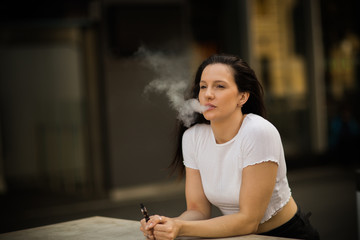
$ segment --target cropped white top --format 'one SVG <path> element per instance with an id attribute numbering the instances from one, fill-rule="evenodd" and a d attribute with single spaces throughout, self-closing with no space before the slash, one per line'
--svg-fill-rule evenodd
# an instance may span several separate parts
<path id="1" fill-rule="evenodd" d="M 278 167 L 276 182 L 270 202 L 260 223 L 262 223 L 268 220 L 278 212 L 289 200 L 291 196 L 291 192 L 286 175 L 286 166 L 283 148 L 280 136 L 276 128 L 268 121 L 260 116 L 253 114 L 247 114 L 237 135 L 231 140 L 222 144 L 217 144 L 210 125 L 204 124 L 197 124 L 186 130 L 183 136 L 183 149 L 184 165 L 190 168 L 199 170 L 203 186 L 204 192 L 209 201 L 220 209 L 224 215 L 235 213 L 239 211 L 239 195 L 241 190 L 242 170 L 246 167 L 263 162 L 270 161 L 277 163 Z"/>

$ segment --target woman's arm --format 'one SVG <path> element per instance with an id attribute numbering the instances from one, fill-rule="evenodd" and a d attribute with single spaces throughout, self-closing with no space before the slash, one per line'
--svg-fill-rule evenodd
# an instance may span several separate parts
<path id="1" fill-rule="evenodd" d="M 199 170 L 194 169 L 190 168 L 186 168 L 186 174 L 185 191 L 187 207 L 187 210 L 179 216 L 172 219 L 187 221 L 202 220 L 210 218 L 211 212 L 211 204 L 207 199 L 204 193 L 203 189 L 200 175 Z M 154 239 L 153 233 L 153 227 L 160 223 L 166 219 L 171 220 L 165 217 L 161 217 L 156 215 L 150 217 L 150 220 L 146 223 L 144 219 L 141 222 L 141 226 L 140 230 L 143 231 L 145 236 L 149 239 Z"/>
<path id="2" fill-rule="evenodd" d="M 156 239 L 173 239 L 177 236 L 216 237 L 224 237 L 249 234 L 256 232 L 259 224 L 264 215 L 272 194 L 275 184 L 278 165 L 273 162 L 264 162 L 255 165 L 249 166 L 243 169 L 241 191 L 239 198 L 239 206 L 240 210 L 238 213 L 214 218 L 210 219 L 187 221 L 188 219 L 181 217 L 177 219 L 162 217 L 160 223 L 155 226 L 154 231 Z M 202 205 L 201 205 L 191 201 L 188 210 L 195 209 L 203 214 Z M 186 194 L 192 200 L 194 193 L 196 197 L 200 193 L 191 191 Z M 208 216 L 210 210 L 207 207 L 204 215 Z"/>
<path id="3" fill-rule="evenodd" d="M 206 196 L 205 195 L 203 188 L 199 170 L 192 169 L 190 168 L 186 168 L 186 173 L 185 192 L 187 207 L 187 211 L 186 211 L 175 219 L 184 220 L 202 220 L 210 218 L 211 214 L 211 205 Z"/>

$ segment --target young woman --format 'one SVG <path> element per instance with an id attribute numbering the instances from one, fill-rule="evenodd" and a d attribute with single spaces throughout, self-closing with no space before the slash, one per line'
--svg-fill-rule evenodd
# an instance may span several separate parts
<path id="1" fill-rule="evenodd" d="M 319 239 L 318 233 L 310 224 L 307 216 L 302 213 L 291 195 L 286 174 L 286 167 L 282 143 L 277 129 L 265 119 L 265 110 L 263 100 L 263 90 L 253 70 L 240 58 L 230 55 L 214 55 L 207 59 L 199 66 L 192 91 L 192 98 L 198 98 L 201 104 L 207 106 L 207 110 L 197 116 L 195 123 L 188 129 L 181 124 L 177 155 L 172 165 L 186 175 L 186 193 L 187 210 L 177 218 L 171 218 L 155 215 L 150 217 L 150 221 L 141 220 L 141 230 L 148 239 L 174 239 L 178 236 L 189 236 L 215 238 L 251 234 L 258 234 L 305 239 Z M 217 206 L 224 215 L 219 217 L 211 218 L 211 204 Z"/>

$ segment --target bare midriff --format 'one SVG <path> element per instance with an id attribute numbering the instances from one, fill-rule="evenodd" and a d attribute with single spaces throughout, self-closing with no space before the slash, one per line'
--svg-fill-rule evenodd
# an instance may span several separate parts
<path id="1" fill-rule="evenodd" d="M 258 233 L 263 233 L 269 231 L 278 227 L 286 223 L 287 222 L 296 214 L 297 210 L 297 205 L 292 197 L 291 197 L 288 203 L 275 215 L 272 218 L 265 222 L 259 225 L 257 232 Z"/>

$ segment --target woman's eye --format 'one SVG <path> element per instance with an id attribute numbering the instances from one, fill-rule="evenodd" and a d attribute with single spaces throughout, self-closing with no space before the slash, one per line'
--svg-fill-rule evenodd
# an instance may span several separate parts
<path id="1" fill-rule="evenodd" d="M 200 89 L 205 89 L 207 87 L 203 85 L 204 86 L 200 86 Z"/>
<path id="2" fill-rule="evenodd" d="M 225 86 L 223 85 L 218 85 L 215 87 L 220 88 L 225 88 Z"/>

